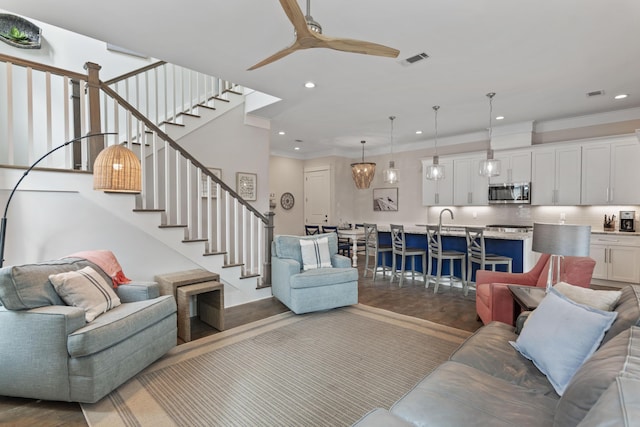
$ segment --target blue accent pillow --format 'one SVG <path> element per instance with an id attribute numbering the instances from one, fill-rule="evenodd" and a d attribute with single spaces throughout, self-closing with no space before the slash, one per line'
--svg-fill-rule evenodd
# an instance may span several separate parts
<path id="1" fill-rule="evenodd" d="M 531 314 L 516 342 L 510 341 L 511 345 L 525 357 L 531 360 L 540 371 L 545 374 L 556 391 L 561 396 L 574 375 L 582 365 L 597 349 L 605 334 L 616 318 L 617 312 L 603 311 L 574 302 L 552 288 L 535 310 Z"/>

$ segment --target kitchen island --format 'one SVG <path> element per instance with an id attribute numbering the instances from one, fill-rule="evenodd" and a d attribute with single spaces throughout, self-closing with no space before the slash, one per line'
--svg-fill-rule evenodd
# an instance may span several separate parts
<path id="1" fill-rule="evenodd" d="M 507 256 L 512 258 L 512 271 L 518 273 L 529 271 L 538 259 L 539 255 L 531 250 L 532 240 L 532 235 L 530 231 L 525 232 L 513 231 L 506 232 L 502 231 L 485 231 L 485 240 L 487 253 Z M 442 241 L 443 249 L 466 252 L 466 244 L 465 225 L 442 225 Z M 407 247 L 427 248 L 427 234 L 425 225 L 404 226 Z M 380 245 L 391 244 L 390 226 L 386 225 L 378 225 Z M 387 253 L 380 257 L 380 266 L 382 262 L 391 266 L 391 254 Z M 455 263 L 453 275 L 461 277 L 459 263 Z M 443 275 L 449 275 L 449 263 L 445 262 L 443 266 Z M 475 283 L 475 272 L 478 267 L 477 263 L 473 268 L 471 280 Z M 497 271 L 505 271 L 505 266 L 497 266 Z M 417 262 L 416 267 L 421 272 L 421 263 Z M 436 268 L 434 262 L 433 272 Z"/>

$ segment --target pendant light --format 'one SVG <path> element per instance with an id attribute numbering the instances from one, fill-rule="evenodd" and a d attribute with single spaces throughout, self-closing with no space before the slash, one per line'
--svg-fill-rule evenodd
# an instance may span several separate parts
<path id="1" fill-rule="evenodd" d="M 492 114 L 493 116 L 492 107 L 492 101 L 495 93 L 491 92 L 485 95 L 489 98 L 489 147 L 487 151 L 487 156 L 485 160 L 480 161 L 479 166 L 479 175 L 485 177 L 491 177 L 500 175 L 500 160 L 494 159 L 493 154 L 493 150 L 491 149 L 492 131 Z"/>
<path id="2" fill-rule="evenodd" d="M 376 164 L 369 162 L 364 162 L 364 145 L 366 141 L 361 141 L 362 147 L 362 162 L 358 163 L 351 163 L 352 172 L 352 176 L 355 184 L 358 189 L 368 189 L 371 183 L 375 173 Z"/>
<path id="3" fill-rule="evenodd" d="M 398 175 L 399 171 L 395 167 L 395 163 L 393 159 L 393 122 L 396 117 L 394 116 L 390 116 L 391 130 L 390 136 L 391 150 L 391 159 L 389 162 L 389 168 L 383 171 L 384 182 L 389 184 L 393 184 L 397 183 L 399 178 Z"/>
<path id="4" fill-rule="evenodd" d="M 435 149 L 433 159 L 433 164 L 427 167 L 426 174 L 426 179 L 435 181 L 445 179 L 445 170 L 444 166 L 439 164 L 439 157 L 437 153 L 438 135 L 438 111 L 440 107 L 436 105 L 432 107 L 435 113 Z"/>

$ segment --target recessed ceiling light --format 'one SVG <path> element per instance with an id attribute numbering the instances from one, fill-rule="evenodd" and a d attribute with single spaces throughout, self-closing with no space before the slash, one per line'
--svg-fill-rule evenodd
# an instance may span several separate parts
<path id="1" fill-rule="evenodd" d="M 300 150 L 300 147 L 294 147 L 294 150 Z"/>
<path id="2" fill-rule="evenodd" d="M 283 131 L 279 131 L 278 134 L 281 135 L 285 135 L 285 132 Z"/>
<path id="3" fill-rule="evenodd" d="M 419 135 L 423 133 L 421 130 L 417 130 L 415 133 Z"/>
<path id="4" fill-rule="evenodd" d="M 621 94 L 617 95 L 613 98 L 617 100 L 627 98 L 628 96 L 628 94 Z"/>
<path id="5" fill-rule="evenodd" d="M 315 88 L 315 86 L 316 86 L 314 82 L 309 81 L 304 84 L 305 88 Z"/>
<path id="6" fill-rule="evenodd" d="M 502 120 L 506 117 L 502 116 L 498 116 L 497 115 L 496 120 Z"/>

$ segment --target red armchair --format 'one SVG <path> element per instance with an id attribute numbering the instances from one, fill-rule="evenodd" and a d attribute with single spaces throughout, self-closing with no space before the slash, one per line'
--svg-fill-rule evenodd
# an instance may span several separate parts
<path id="1" fill-rule="evenodd" d="M 506 284 L 525 285 L 529 286 L 546 287 L 550 256 L 549 254 L 542 254 L 536 265 L 527 273 L 515 273 L 497 272 L 486 270 L 477 270 L 476 275 L 476 312 L 485 325 L 494 320 L 513 325 L 513 298 Z M 581 287 L 589 287 L 596 261 L 589 257 L 567 257 L 562 258 L 560 280 Z"/>

